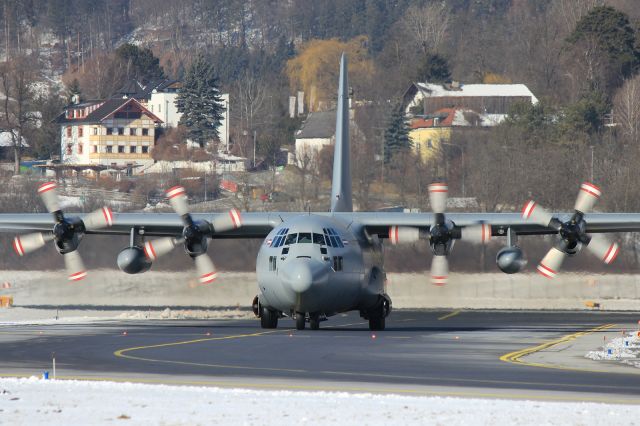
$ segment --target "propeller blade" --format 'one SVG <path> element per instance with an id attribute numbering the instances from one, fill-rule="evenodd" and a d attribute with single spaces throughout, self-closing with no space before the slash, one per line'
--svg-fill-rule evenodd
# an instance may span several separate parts
<path id="1" fill-rule="evenodd" d="M 147 258 L 151 260 L 151 261 L 155 261 L 157 258 L 169 253 L 174 249 L 177 244 L 177 240 L 171 237 L 167 237 L 151 241 L 146 241 L 144 245 L 144 252 Z"/>
<path id="2" fill-rule="evenodd" d="M 563 252 L 554 247 L 549 250 L 540 263 L 537 267 L 538 272 L 545 277 L 550 279 L 554 278 L 557 274 L 564 260 L 567 255 Z"/>
<path id="3" fill-rule="evenodd" d="M 174 186 L 166 191 L 166 194 L 173 209 L 178 215 L 183 216 L 189 214 L 188 202 L 186 194 L 186 190 L 181 186 Z"/>
<path id="4" fill-rule="evenodd" d="M 83 220 L 86 230 L 96 230 L 112 226 L 113 224 L 113 214 L 110 208 L 105 206 L 100 209 L 90 213 L 86 215 Z"/>
<path id="5" fill-rule="evenodd" d="M 534 201 L 530 199 L 524 206 L 522 210 L 522 218 L 533 222 L 546 227 L 550 224 L 553 218 L 553 215 L 541 206 Z"/>
<path id="6" fill-rule="evenodd" d="M 232 209 L 225 214 L 220 214 L 215 217 L 212 222 L 213 227 L 215 232 L 222 232 L 230 230 L 239 228 L 242 224 L 242 220 L 240 212 L 236 209 Z"/>
<path id="7" fill-rule="evenodd" d="M 461 229 L 461 240 L 473 243 L 482 244 L 486 244 L 491 240 L 492 232 L 490 224 L 480 224 L 476 225 L 470 226 Z"/>
<path id="8" fill-rule="evenodd" d="M 438 286 L 442 286 L 446 285 L 448 277 L 448 270 L 449 272 L 448 264 L 448 260 L 446 256 L 440 256 L 434 255 L 432 260 L 431 271 L 432 284 Z"/>
<path id="9" fill-rule="evenodd" d="M 53 235 L 49 233 L 34 233 L 25 235 L 17 236 L 14 238 L 13 245 L 14 250 L 19 256 L 23 256 L 36 250 L 44 246 L 48 242 L 53 240 Z"/>
<path id="10" fill-rule="evenodd" d="M 199 282 L 202 284 L 207 284 L 211 283 L 215 281 L 217 277 L 217 273 L 215 269 L 214 265 L 211 259 L 204 253 L 194 258 L 199 277 Z"/>
<path id="11" fill-rule="evenodd" d="M 446 209 L 446 205 L 448 193 L 448 187 L 446 183 L 434 183 L 430 184 L 428 188 L 430 201 L 433 213 L 444 213 Z"/>
<path id="12" fill-rule="evenodd" d="M 581 184 L 580 190 L 577 197 L 575 205 L 575 210 L 583 213 L 587 213 L 591 211 L 596 202 L 602 194 L 601 190 L 596 186 L 588 182 L 585 182 Z"/>
<path id="13" fill-rule="evenodd" d="M 38 193 L 42 199 L 47 209 L 51 213 L 53 213 L 61 210 L 57 193 L 56 188 L 57 186 L 55 182 L 48 182 L 40 185 L 38 189 Z"/>
<path id="14" fill-rule="evenodd" d="M 85 268 L 82 260 L 77 250 L 75 250 L 70 252 L 63 255 L 68 275 L 68 281 L 79 281 L 83 279 L 87 276 L 87 272 Z"/>
<path id="15" fill-rule="evenodd" d="M 619 253 L 619 245 L 614 242 L 612 243 L 605 235 L 601 234 L 590 235 L 591 239 L 588 245 L 586 246 L 589 251 L 595 255 L 605 263 L 610 265 L 615 259 Z"/>

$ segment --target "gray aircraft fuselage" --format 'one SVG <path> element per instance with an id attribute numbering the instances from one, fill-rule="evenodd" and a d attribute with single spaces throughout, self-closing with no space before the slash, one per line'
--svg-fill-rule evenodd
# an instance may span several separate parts
<path id="1" fill-rule="evenodd" d="M 354 223 L 347 224 L 336 217 L 304 214 L 286 221 L 274 228 L 262 244 L 257 257 L 256 268 L 260 304 L 286 314 L 311 313 L 327 317 L 337 313 L 353 310 L 366 310 L 376 305 L 385 290 L 385 277 L 381 244 L 371 243 L 365 236 L 363 229 Z"/>

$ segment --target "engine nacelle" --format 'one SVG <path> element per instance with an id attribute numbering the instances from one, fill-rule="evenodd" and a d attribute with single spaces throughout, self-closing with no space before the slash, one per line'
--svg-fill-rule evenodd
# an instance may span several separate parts
<path id="1" fill-rule="evenodd" d="M 409 243 L 414 243 L 420 240 L 420 229 L 416 227 L 400 226 L 389 226 L 389 232 L 388 237 L 391 244 L 394 245 Z"/>
<path id="2" fill-rule="evenodd" d="M 132 247 L 128 247 L 119 252 L 117 259 L 118 268 L 124 272 L 130 274 L 134 274 L 143 273 L 149 270 L 152 264 L 145 254 L 143 249 L 140 247 L 134 246 Z"/>
<path id="3" fill-rule="evenodd" d="M 517 273 L 523 270 L 527 263 L 527 262 L 521 249 L 516 246 L 503 247 L 497 254 L 496 259 L 497 265 L 502 272 L 509 274 Z"/>

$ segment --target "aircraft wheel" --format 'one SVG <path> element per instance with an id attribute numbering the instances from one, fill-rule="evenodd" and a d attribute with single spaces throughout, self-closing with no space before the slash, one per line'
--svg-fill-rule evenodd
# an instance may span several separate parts
<path id="1" fill-rule="evenodd" d="M 320 320 L 319 315 L 315 314 L 317 315 L 310 315 L 310 329 L 313 330 L 318 330 L 320 327 Z"/>
<path id="2" fill-rule="evenodd" d="M 305 320 L 306 322 L 305 314 L 303 313 L 296 313 L 296 329 L 299 330 L 304 330 L 305 328 Z"/>
<path id="3" fill-rule="evenodd" d="M 381 331 L 385 329 L 386 322 L 384 317 L 373 317 L 369 319 L 369 329 L 372 331 Z"/>
<path id="4" fill-rule="evenodd" d="M 268 309 L 267 307 L 262 307 L 261 323 L 261 327 L 265 329 L 273 329 L 277 328 L 278 320 L 278 314 L 276 311 Z"/>

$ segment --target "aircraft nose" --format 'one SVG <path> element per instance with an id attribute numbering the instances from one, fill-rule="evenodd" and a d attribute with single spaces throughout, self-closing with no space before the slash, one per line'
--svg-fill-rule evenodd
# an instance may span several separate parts
<path id="1" fill-rule="evenodd" d="M 303 293 L 307 291 L 315 284 L 319 284 L 325 282 L 328 274 L 324 265 L 316 261 L 304 258 L 299 258 L 297 259 L 293 259 L 281 270 L 283 280 L 291 289 L 297 293 Z"/>

